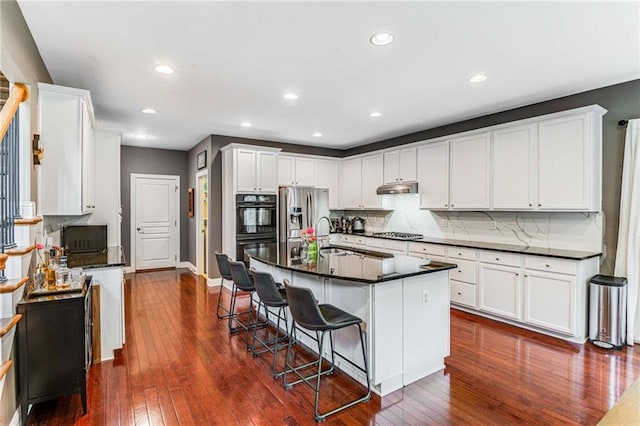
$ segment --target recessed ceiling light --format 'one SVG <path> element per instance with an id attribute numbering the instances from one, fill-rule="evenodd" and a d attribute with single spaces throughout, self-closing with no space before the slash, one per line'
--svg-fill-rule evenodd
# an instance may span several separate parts
<path id="1" fill-rule="evenodd" d="M 146 114 L 156 114 L 157 111 L 155 109 L 151 108 L 145 108 L 141 110 L 141 111 Z"/>
<path id="2" fill-rule="evenodd" d="M 470 77 L 468 81 L 474 83 L 479 83 L 485 81 L 487 78 L 488 77 L 484 74 L 479 74 L 471 77 Z"/>
<path id="3" fill-rule="evenodd" d="M 377 46 L 381 46 L 390 44 L 394 39 L 394 38 L 393 34 L 386 32 L 381 32 L 375 34 L 370 37 L 370 42 L 375 45 Z"/>
<path id="4" fill-rule="evenodd" d="M 242 127 L 246 127 L 247 128 L 252 126 L 252 124 L 248 122 L 242 122 L 241 125 Z"/>
<path id="5" fill-rule="evenodd" d="M 322 133 L 318 132 L 314 132 L 312 136 L 315 137 L 322 137 Z"/>
<path id="6" fill-rule="evenodd" d="M 155 70 L 160 73 L 166 74 L 170 74 L 174 73 L 174 69 L 167 65 L 162 64 L 154 67 Z"/>
<path id="7" fill-rule="evenodd" d="M 373 118 L 377 118 L 382 116 L 383 115 L 379 112 L 371 112 L 369 115 L 369 117 Z"/>
<path id="8" fill-rule="evenodd" d="M 284 99 L 290 100 L 294 100 L 298 99 L 299 96 L 297 94 L 293 93 L 285 93 L 287 94 L 283 95 Z"/>
<path id="9" fill-rule="evenodd" d="M 135 134 L 133 135 L 135 139 L 144 140 L 149 138 L 149 136 L 144 134 Z"/>

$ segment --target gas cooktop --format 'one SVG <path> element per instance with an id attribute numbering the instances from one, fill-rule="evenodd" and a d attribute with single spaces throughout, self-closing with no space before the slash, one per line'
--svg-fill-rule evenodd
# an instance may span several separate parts
<path id="1" fill-rule="evenodd" d="M 376 237 L 380 237 L 396 239 L 403 240 L 418 240 L 423 239 L 423 234 L 406 233 L 398 232 L 381 232 L 377 233 L 373 233 L 372 236 Z"/>

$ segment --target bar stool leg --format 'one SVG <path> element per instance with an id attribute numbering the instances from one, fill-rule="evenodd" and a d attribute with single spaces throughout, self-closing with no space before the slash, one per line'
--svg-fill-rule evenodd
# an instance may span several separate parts
<path id="1" fill-rule="evenodd" d="M 224 278 L 221 278 L 221 283 L 218 296 L 217 307 L 216 311 L 217 319 L 220 320 L 228 318 L 230 315 L 231 308 L 227 309 L 223 306 L 221 306 L 221 298 L 222 292 L 224 285 Z M 226 315 L 220 315 L 220 309 L 221 309 L 227 313 Z"/>

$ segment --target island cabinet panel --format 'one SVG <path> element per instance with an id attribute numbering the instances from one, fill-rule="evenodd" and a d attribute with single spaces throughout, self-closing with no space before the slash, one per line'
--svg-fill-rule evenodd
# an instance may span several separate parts
<path id="1" fill-rule="evenodd" d="M 372 379 L 374 384 L 382 383 L 393 389 L 402 387 L 403 381 L 403 354 L 401 349 L 403 345 L 403 334 L 397 331 L 402 330 L 403 318 L 398 309 L 403 305 L 403 287 L 401 281 L 395 281 L 381 286 L 375 286 L 373 303 L 374 315 L 374 333 L 371 337 L 374 343 L 372 356 L 374 368 L 372 372 Z M 386 393 L 384 388 L 381 393 Z"/>
<path id="2" fill-rule="evenodd" d="M 403 385 L 407 385 L 438 370 L 444 368 L 444 358 L 449 355 L 450 347 L 450 330 L 449 287 L 441 284 L 442 273 L 407 278 L 403 279 L 403 343 L 402 347 L 403 359 Z"/>

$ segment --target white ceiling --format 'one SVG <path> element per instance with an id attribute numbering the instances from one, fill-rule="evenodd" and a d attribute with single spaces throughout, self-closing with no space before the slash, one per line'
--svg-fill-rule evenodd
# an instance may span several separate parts
<path id="1" fill-rule="evenodd" d="M 99 127 L 121 128 L 125 144 L 187 150 L 211 133 L 338 148 L 350 147 L 603 86 L 640 78 L 640 11 L 638 2 L 348 2 L 67 2 L 18 1 L 54 83 L 91 90 Z M 368 38 L 379 30 L 393 32 L 396 41 L 384 47 L 370 45 Z M 170 64 L 177 72 L 162 76 L 152 68 L 158 64 Z M 485 72 L 489 78 L 481 84 L 468 83 L 469 76 Z M 298 101 L 286 101 L 281 97 L 290 90 L 300 94 Z M 145 106 L 159 111 L 153 116 L 139 112 Z M 367 115 L 376 109 L 384 115 L 374 120 Z M 137 141 L 132 134 L 148 134 L 151 138 Z M 239 127 L 244 120 L 253 123 L 251 128 Z M 316 130 L 324 135 L 320 138 L 311 137 Z"/>

